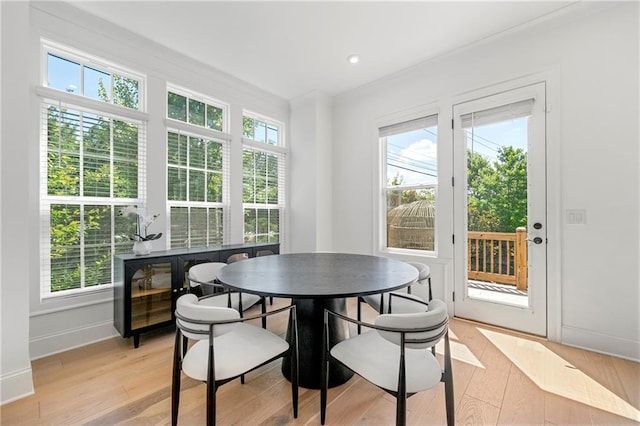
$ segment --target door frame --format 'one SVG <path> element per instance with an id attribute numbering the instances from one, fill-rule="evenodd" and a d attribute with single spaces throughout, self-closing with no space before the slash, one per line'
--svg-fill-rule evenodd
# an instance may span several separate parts
<path id="1" fill-rule="evenodd" d="M 562 186 L 561 177 L 560 123 L 560 109 L 559 94 L 560 70 L 556 65 L 541 71 L 499 83 L 488 85 L 483 88 L 462 93 L 452 98 L 450 113 L 453 121 L 453 106 L 459 104 L 476 100 L 538 83 L 545 82 L 546 109 L 545 113 L 546 157 L 546 181 L 545 185 L 547 200 L 546 222 L 547 234 L 547 269 L 546 273 L 547 285 L 546 317 L 547 339 L 551 341 L 561 342 L 562 313 L 561 258 L 561 228 L 563 217 L 560 198 Z M 456 271 L 453 267 L 451 289 L 455 290 Z M 460 249 L 457 242 L 454 248 L 454 258 Z M 454 149 L 452 128 L 451 139 L 452 160 Z M 454 210 L 454 215 L 460 214 Z"/>

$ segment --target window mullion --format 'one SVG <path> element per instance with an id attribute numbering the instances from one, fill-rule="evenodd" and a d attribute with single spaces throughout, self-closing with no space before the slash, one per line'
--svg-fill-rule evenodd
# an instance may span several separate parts
<path id="1" fill-rule="evenodd" d="M 85 204 L 84 202 L 80 204 L 80 224 L 79 228 L 80 236 L 80 287 L 83 290 L 86 286 L 85 278 L 86 274 L 85 247 L 85 231 L 84 233 L 85 225 Z"/>
<path id="2" fill-rule="evenodd" d="M 110 174 L 109 172 L 110 182 L 110 188 L 109 192 L 112 199 L 115 198 L 115 185 L 114 152 L 114 138 L 115 132 L 114 125 L 114 120 L 110 120 L 109 148 L 110 152 L 109 153 L 109 166 Z M 113 232 L 112 234 L 112 241 L 113 239 Z"/>

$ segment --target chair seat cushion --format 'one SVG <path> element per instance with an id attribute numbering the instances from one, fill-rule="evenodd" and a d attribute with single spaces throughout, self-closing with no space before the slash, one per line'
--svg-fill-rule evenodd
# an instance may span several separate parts
<path id="1" fill-rule="evenodd" d="M 421 303 L 416 303 L 412 301 L 413 300 L 419 301 L 424 303 L 423 299 L 418 296 L 407 293 L 403 291 L 393 293 L 397 293 L 402 294 L 402 297 L 392 297 L 392 313 L 412 313 L 425 312 L 428 307 Z M 373 308 L 376 312 L 385 314 L 388 313 L 389 297 L 389 293 L 385 293 L 382 295 L 383 303 L 383 312 L 380 311 L 381 295 L 379 294 L 364 296 L 361 297 L 365 302 Z M 411 300 L 407 300 L 406 298 L 410 298 Z"/>
<path id="2" fill-rule="evenodd" d="M 249 324 L 239 323 L 234 326 L 232 330 L 214 339 L 215 375 L 215 380 L 222 380 L 238 376 L 260 365 L 264 362 L 282 353 L 288 349 L 289 345 L 286 341 L 269 331 Z M 183 360 L 182 368 L 185 374 L 196 380 L 206 381 L 207 377 L 209 340 L 205 339 L 194 344 L 187 352 Z"/>
<path id="3" fill-rule="evenodd" d="M 207 306 L 228 307 L 228 294 L 225 293 L 201 298 L 198 304 Z M 260 301 L 260 296 L 252 294 L 242 293 L 242 299 L 243 311 L 248 309 Z M 231 292 L 231 308 L 239 311 L 239 293 L 235 292 Z"/>
<path id="4" fill-rule="evenodd" d="M 331 355 L 342 362 L 359 375 L 377 386 L 390 391 L 397 391 L 399 372 L 400 347 L 384 339 L 375 331 L 370 331 L 338 343 L 330 351 Z M 429 349 L 406 349 L 405 355 L 406 369 L 407 393 L 413 393 L 429 389 L 441 381 L 442 371 L 438 362 Z M 391 369 L 390 366 L 398 366 Z"/>

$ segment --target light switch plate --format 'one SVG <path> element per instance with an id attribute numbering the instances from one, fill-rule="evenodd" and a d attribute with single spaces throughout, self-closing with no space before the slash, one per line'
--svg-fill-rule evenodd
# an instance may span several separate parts
<path id="1" fill-rule="evenodd" d="M 587 216 L 585 209 L 567 209 L 566 212 L 566 224 L 586 224 Z"/>

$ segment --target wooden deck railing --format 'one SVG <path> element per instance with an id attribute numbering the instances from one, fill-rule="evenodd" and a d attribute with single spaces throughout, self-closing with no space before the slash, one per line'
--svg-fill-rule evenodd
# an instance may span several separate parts
<path id="1" fill-rule="evenodd" d="M 516 228 L 516 233 L 468 232 L 468 279 L 514 285 L 519 290 L 527 291 L 527 232 L 525 227 Z"/>

